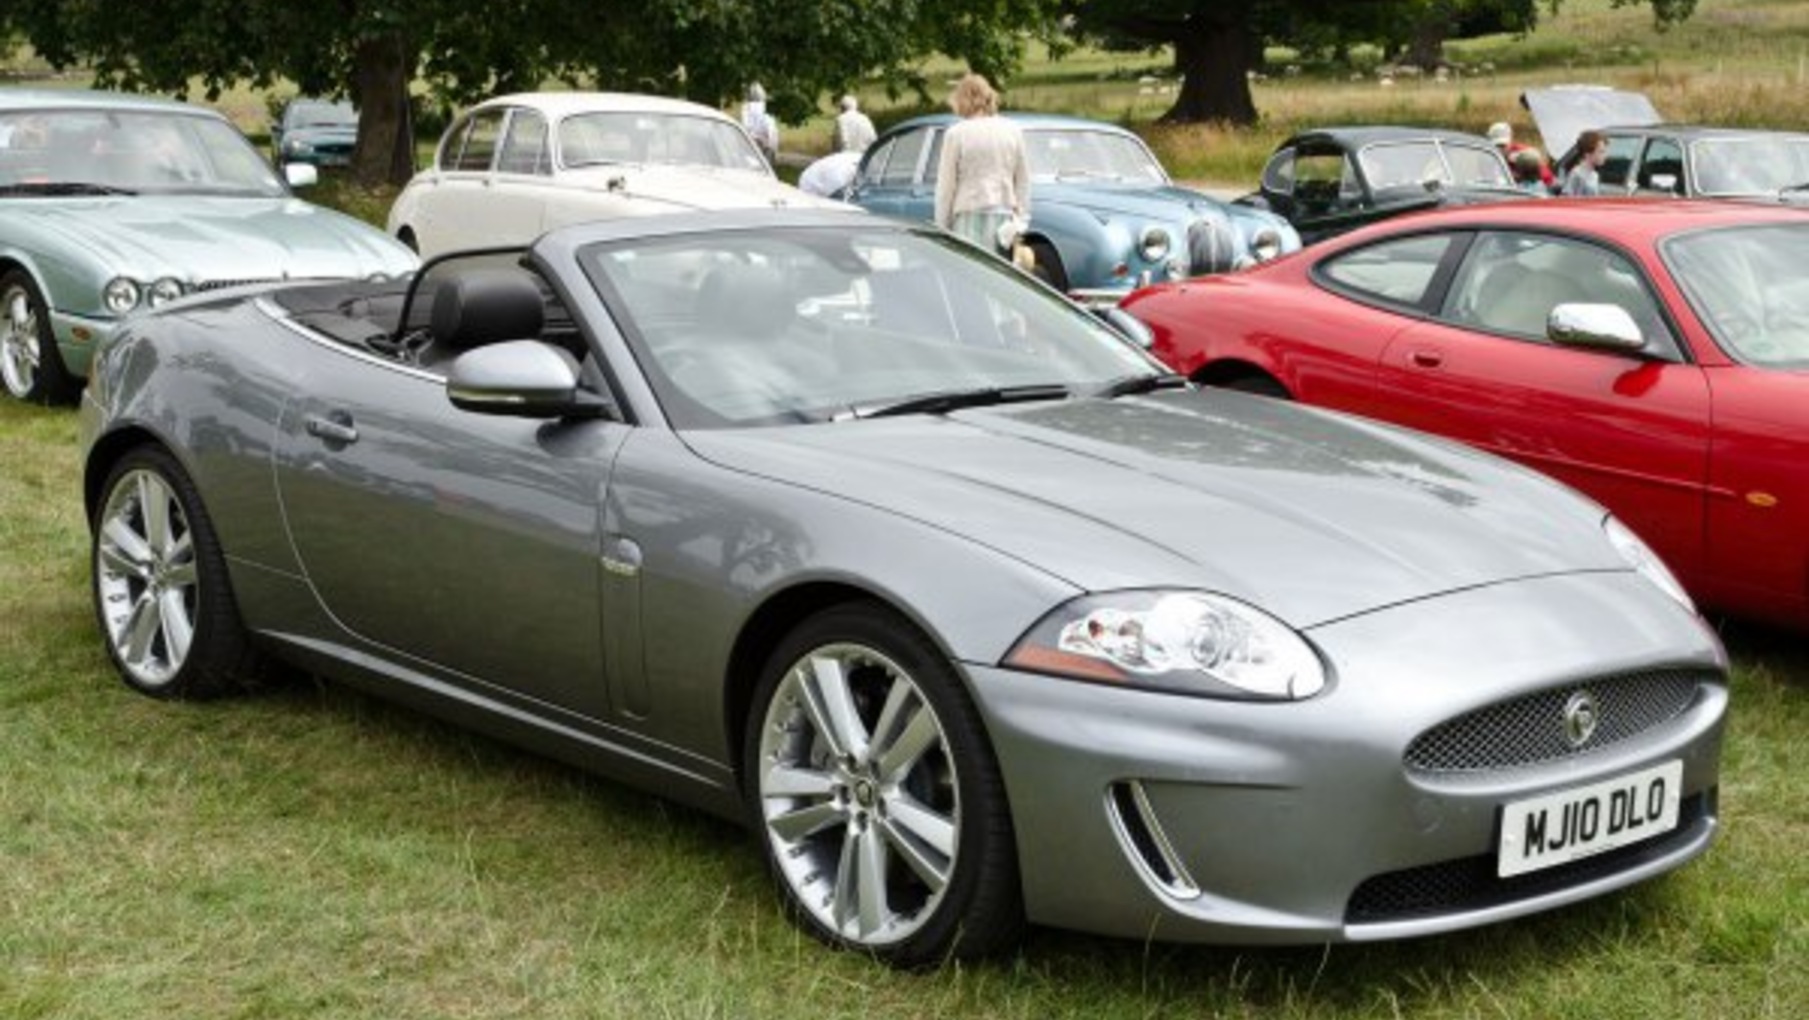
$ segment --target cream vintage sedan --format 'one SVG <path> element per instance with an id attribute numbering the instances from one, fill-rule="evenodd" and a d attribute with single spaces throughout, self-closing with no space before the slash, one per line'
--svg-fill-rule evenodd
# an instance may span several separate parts
<path id="1" fill-rule="evenodd" d="M 686 101 L 648 95 L 574 92 L 513 94 L 488 100 L 459 117 L 441 139 L 433 166 L 415 176 L 394 203 L 387 220 L 388 231 L 426 257 L 459 249 L 526 244 L 547 230 L 572 223 L 680 211 L 757 207 L 839 206 L 782 183 L 738 122 L 715 109 Z"/>

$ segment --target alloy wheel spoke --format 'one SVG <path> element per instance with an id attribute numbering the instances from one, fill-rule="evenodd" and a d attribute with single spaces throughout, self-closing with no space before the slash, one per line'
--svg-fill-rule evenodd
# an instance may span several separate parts
<path id="1" fill-rule="evenodd" d="M 859 930 L 862 936 L 874 935 L 890 919 L 886 885 L 887 843 L 876 826 L 864 826 L 858 833 L 856 839 L 857 894 Z"/>
<path id="2" fill-rule="evenodd" d="M 859 879 L 857 862 L 859 833 L 851 826 L 843 841 L 835 874 L 830 910 L 835 926 L 844 931 L 857 907 L 858 893 L 856 889 Z"/>
<path id="3" fill-rule="evenodd" d="M 168 586 L 179 589 L 192 587 L 198 582 L 198 567 L 193 561 L 172 563 L 165 571 L 165 581 Z"/>
<path id="4" fill-rule="evenodd" d="M 158 556 L 166 555 L 171 541 L 171 529 L 169 495 L 162 483 L 149 473 L 140 475 L 138 487 L 138 501 L 144 524 L 144 535 L 151 550 Z"/>
<path id="5" fill-rule="evenodd" d="M 827 655 L 812 657 L 802 685 L 806 709 L 818 731 L 836 755 L 863 760 L 867 753 L 868 736 L 856 710 L 845 672 L 840 661 Z"/>
<path id="6" fill-rule="evenodd" d="M 952 858 L 955 852 L 956 832 L 954 819 L 938 813 L 901 791 L 886 799 L 887 816 L 896 828 L 920 841 L 946 858 Z"/>
<path id="7" fill-rule="evenodd" d="M 941 734 L 934 717 L 926 706 L 919 705 L 894 740 L 876 756 L 876 773 L 884 782 L 899 782 L 928 749 L 940 742 Z"/>
<path id="8" fill-rule="evenodd" d="M 788 843 L 795 843 L 836 824 L 845 823 L 847 816 L 847 809 L 831 800 L 819 802 L 788 812 L 770 817 L 767 822 L 769 831 L 775 836 Z"/>
<path id="9" fill-rule="evenodd" d="M 178 590 L 165 590 L 160 597 L 159 615 L 168 660 L 171 666 L 180 666 L 185 660 L 193 638 L 194 630 L 182 592 Z"/>
<path id="10" fill-rule="evenodd" d="M 155 557 L 150 546 L 122 515 L 116 515 L 105 524 L 103 534 L 105 539 L 125 558 L 141 568 L 149 568 Z"/>
<path id="11" fill-rule="evenodd" d="M 834 779 L 829 773 L 814 769 L 783 765 L 778 765 L 768 769 L 762 784 L 763 796 L 778 798 L 803 797 L 826 797 L 832 795 L 834 788 Z"/>
<path id="12" fill-rule="evenodd" d="M 103 531 L 103 538 L 99 550 L 102 566 L 106 572 L 117 575 L 127 575 L 142 579 L 147 576 L 148 570 L 144 562 L 129 555 Z"/>
<path id="13" fill-rule="evenodd" d="M 141 668 L 148 664 L 154 640 L 162 629 L 160 606 L 155 598 L 147 593 L 138 599 L 124 628 L 124 646 L 121 650 L 122 658 L 132 667 Z"/>
<path id="14" fill-rule="evenodd" d="M 884 823 L 884 835 L 891 849 L 899 855 L 933 895 L 946 886 L 948 879 L 948 861 L 947 857 L 933 858 L 919 842 L 905 836 L 890 819 Z"/>

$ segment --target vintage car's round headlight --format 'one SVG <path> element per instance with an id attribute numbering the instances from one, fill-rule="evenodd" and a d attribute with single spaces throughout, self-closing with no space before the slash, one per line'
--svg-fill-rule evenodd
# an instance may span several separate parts
<path id="1" fill-rule="evenodd" d="M 174 278 L 166 277 L 156 281 L 147 289 L 146 296 L 150 307 L 157 307 L 181 297 L 185 291 L 182 284 Z"/>
<path id="2" fill-rule="evenodd" d="M 1139 239 L 1139 253 L 1146 262 L 1159 262 L 1167 256 L 1172 244 L 1172 238 L 1165 228 L 1158 226 L 1148 226 L 1143 231 Z"/>
<path id="3" fill-rule="evenodd" d="M 1282 240 L 1280 234 L 1272 228 L 1265 227 L 1258 230 L 1252 238 L 1251 245 L 1252 253 L 1258 261 L 1267 261 L 1275 258 L 1282 253 Z"/>
<path id="4" fill-rule="evenodd" d="M 102 296 L 106 309 L 116 315 L 123 315 L 137 307 L 140 301 L 141 291 L 139 285 L 134 281 L 125 277 L 116 277 L 105 285 Z"/>
<path id="5" fill-rule="evenodd" d="M 1627 564 L 1642 576 L 1692 612 L 1695 606 L 1679 581 L 1651 548 L 1630 529 L 1611 514 L 1603 519 L 1603 527 L 1609 541 Z"/>
<path id="6" fill-rule="evenodd" d="M 1124 683 L 1210 696 L 1273 700 L 1300 700 L 1320 692 L 1327 682 L 1323 665 L 1306 640 L 1281 621 L 1243 602 L 1213 593 L 1189 591 L 1131 591 L 1079 598 L 1063 606 L 1035 625 L 1006 657 L 1005 665 L 1065 677 Z"/>

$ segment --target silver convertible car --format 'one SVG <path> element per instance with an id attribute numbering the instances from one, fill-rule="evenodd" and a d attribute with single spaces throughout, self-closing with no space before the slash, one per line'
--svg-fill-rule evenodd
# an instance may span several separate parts
<path id="1" fill-rule="evenodd" d="M 1451 931 L 1572 903 L 1667 872 L 1705 850 L 1716 832 L 1719 756 L 1727 694 L 1725 654 L 1662 565 L 1602 508 L 1528 471 L 1436 439 L 1239 393 L 1196 391 L 1058 293 L 938 232 L 856 213 L 761 210 L 611 221 L 553 231 L 528 249 L 433 261 L 412 282 L 292 285 L 177 304 L 135 319 L 100 355 L 84 401 L 85 497 L 93 528 L 93 592 L 100 632 L 127 685 L 154 697 L 199 698 L 231 691 L 269 658 L 284 660 L 750 825 L 790 912 L 816 936 L 908 967 L 1003 947 L 1026 921 L 1140 938 L 1258 943 L 1369 940 Z"/>

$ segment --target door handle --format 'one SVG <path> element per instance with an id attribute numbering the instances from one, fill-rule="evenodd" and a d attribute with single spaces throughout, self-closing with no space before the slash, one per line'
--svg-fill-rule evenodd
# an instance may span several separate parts
<path id="1" fill-rule="evenodd" d="M 321 439 L 330 445 L 348 445 L 356 442 L 360 436 L 349 415 L 342 411 L 336 411 L 327 416 L 311 415 L 305 419 L 305 428 L 309 434 Z"/>
<path id="2" fill-rule="evenodd" d="M 1415 367 L 1426 368 L 1436 368 L 1442 365 L 1444 358 L 1442 351 L 1435 349 L 1424 348 L 1411 351 L 1410 360 Z"/>

